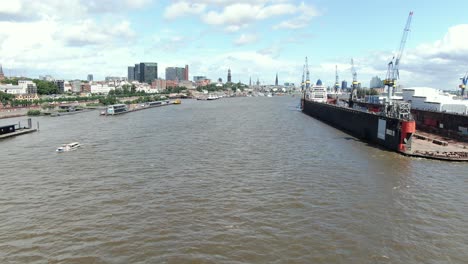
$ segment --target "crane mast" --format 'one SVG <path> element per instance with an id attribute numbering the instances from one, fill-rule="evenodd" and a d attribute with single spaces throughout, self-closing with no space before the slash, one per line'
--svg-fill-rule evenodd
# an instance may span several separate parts
<path id="1" fill-rule="evenodd" d="M 339 82 L 339 78 L 337 69 L 337 65 L 335 65 L 335 73 L 336 71 L 335 78 L 335 92 L 337 93 L 340 87 Z"/>
<path id="2" fill-rule="evenodd" d="M 305 65 L 304 63 L 302 77 L 301 87 L 301 91 L 304 91 L 305 85 L 305 78 L 304 80 L 305 76 Z"/>
<path id="3" fill-rule="evenodd" d="M 308 66 L 308 59 L 306 56 L 305 61 L 306 77 L 306 89 L 309 89 L 310 87 L 310 74 Z"/>
<path id="4" fill-rule="evenodd" d="M 459 88 L 461 88 L 461 96 L 464 97 L 464 94 L 466 86 L 468 82 L 468 72 L 467 72 L 464 77 L 460 78 L 461 81 L 462 79 L 462 84 L 459 85 Z"/>
<path id="5" fill-rule="evenodd" d="M 352 89 L 350 95 L 349 101 L 348 103 L 349 107 L 353 107 L 354 101 L 356 99 L 357 95 L 357 89 L 359 85 L 359 83 L 357 80 L 357 73 L 354 65 L 354 61 L 355 60 L 351 59 L 351 71 L 353 78 L 352 85 Z"/>
<path id="6" fill-rule="evenodd" d="M 384 83 L 388 88 L 388 96 L 389 102 L 393 94 L 394 96 L 394 89 L 397 83 L 397 79 L 399 79 L 399 69 L 400 61 L 402 57 L 406 42 L 410 28 L 411 23 L 413 14 L 412 10 L 409 14 L 403 33 L 403 35 L 400 43 L 400 47 L 397 53 L 388 64 L 388 67 L 386 79 L 385 78 Z"/>

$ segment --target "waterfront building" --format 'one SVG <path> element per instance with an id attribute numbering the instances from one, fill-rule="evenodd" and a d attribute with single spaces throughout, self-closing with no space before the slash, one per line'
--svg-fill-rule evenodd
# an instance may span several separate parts
<path id="1" fill-rule="evenodd" d="M 193 79 L 194 82 L 196 82 L 207 79 L 207 77 L 205 76 L 194 76 Z"/>
<path id="2" fill-rule="evenodd" d="M 379 88 L 384 87 L 383 81 L 377 76 L 373 77 L 371 78 L 373 79 L 371 79 L 369 88 Z"/>
<path id="3" fill-rule="evenodd" d="M 176 80 L 166 80 L 166 85 L 167 89 L 169 87 L 177 87 L 178 85 L 178 81 Z"/>
<path id="4" fill-rule="evenodd" d="M 64 80 L 56 80 L 54 81 L 55 85 L 57 85 L 59 92 L 60 93 L 64 93 L 65 89 L 64 91 Z"/>
<path id="5" fill-rule="evenodd" d="M 197 87 L 202 86 L 206 86 L 210 84 L 211 82 L 211 80 L 206 78 L 202 78 L 204 79 L 199 79 L 196 81 L 196 85 Z"/>
<path id="6" fill-rule="evenodd" d="M 71 85 L 72 89 L 72 92 L 76 93 L 80 93 L 81 91 L 81 81 L 79 80 L 75 80 L 73 81 L 72 81 Z"/>
<path id="7" fill-rule="evenodd" d="M 90 83 L 82 84 L 82 88 L 81 89 L 83 93 L 91 93 L 91 85 L 89 84 L 93 82 L 91 81 L 90 81 Z"/>
<path id="8" fill-rule="evenodd" d="M 128 66 L 128 70 L 127 77 L 129 82 L 134 81 L 135 79 L 135 67 L 133 66 Z"/>
<path id="9" fill-rule="evenodd" d="M 188 81 L 188 66 L 187 64 L 185 68 L 179 67 L 167 67 L 165 70 L 165 76 L 166 80 L 173 80 L 184 81 L 182 80 Z"/>
<path id="10" fill-rule="evenodd" d="M 20 100 L 38 100 L 39 98 L 37 94 L 37 87 L 35 83 L 29 80 L 18 80 L 18 85 L 8 84 L 0 85 L 0 91 L 6 93 L 10 94 L 15 95 L 15 99 Z"/>
<path id="11" fill-rule="evenodd" d="M 141 62 L 139 68 L 139 73 L 140 71 L 139 78 L 139 82 L 142 83 L 146 83 L 151 84 L 154 80 L 158 79 L 158 65 L 157 63 L 147 62 Z"/>
<path id="12" fill-rule="evenodd" d="M 92 84 L 90 87 L 90 92 L 93 94 L 108 94 L 110 90 L 112 90 L 115 88 L 106 84 L 102 84 L 98 83 L 100 84 Z"/>
<path id="13" fill-rule="evenodd" d="M 165 70 L 165 76 L 166 80 L 176 81 L 180 80 L 183 80 L 184 76 L 184 68 L 176 67 L 167 67 Z"/>
<path id="14" fill-rule="evenodd" d="M 46 75 L 44 76 L 39 76 L 39 79 L 42 80 L 47 81 L 51 81 L 51 82 L 55 80 L 51 75 Z"/>
<path id="15" fill-rule="evenodd" d="M 0 85 L 0 91 L 4 92 L 5 93 L 16 95 L 25 94 L 36 94 L 37 92 L 37 87 L 35 83 L 29 80 L 18 80 L 18 85 L 8 84 L 4 84 Z"/>
<path id="16" fill-rule="evenodd" d="M 185 72 L 184 80 L 188 81 L 189 79 L 189 66 L 187 65 L 185 65 L 185 70 L 184 74 Z"/>
<path id="17" fill-rule="evenodd" d="M 158 79 L 154 80 L 151 84 L 151 88 L 154 89 L 159 90 L 157 91 L 162 91 L 166 90 L 167 84 L 166 80 L 162 79 Z"/>

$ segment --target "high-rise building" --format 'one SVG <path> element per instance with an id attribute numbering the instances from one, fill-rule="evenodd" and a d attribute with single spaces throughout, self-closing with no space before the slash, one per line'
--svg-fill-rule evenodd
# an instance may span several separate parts
<path id="1" fill-rule="evenodd" d="M 227 83 L 231 83 L 231 71 L 229 67 L 228 72 L 227 79 Z"/>
<path id="2" fill-rule="evenodd" d="M 165 70 L 165 76 L 166 80 L 171 80 L 184 81 L 182 80 L 188 81 L 188 73 L 187 75 L 188 69 L 188 67 L 187 64 L 185 68 L 179 67 L 167 67 Z"/>
<path id="3" fill-rule="evenodd" d="M 140 70 L 139 81 L 141 83 L 147 83 L 151 84 L 154 80 L 158 79 L 158 70 L 157 63 L 143 62 L 141 64 L 140 62 L 139 72 Z"/>
<path id="4" fill-rule="evenodd" d="M 185 68 L 175 67 L 167 67 L 166 70 L 166 80 L 175 81 L 187 81 L 189 80 L 185 80 L 186 74 L 185 75 L 186 70 Z"/>
<path id="5" fill-rule="evenodd" d="M 278 73 L 276 73 L 275 86 L 278 86 Z"/>
<path id="6" fill-rule="evenodd" d="M 345 80 L 343 80 L 341 85 L 341 89 L 343 90 L 348 88 L 347 85 L 347 81 Z"/>
<path id="7" fill-rule="evenodd" d="M 135 64 L 134 69 L 134 80 L 139 81 L 140 81 L 140 64 Z"/>
<path id="8" fill-rule="evenodd" d="M 88 74 L 87 79 L 88 82 L 92 82 L 93 80 L 93 74 Z"/>
<path id="9" fill-rule="evenodd" d="M 187 65 L 185 65 L 184 80 L 188 81 L 189 79 L 189 66 Z"/>
<path id="10" fill-rule="evenodd" d="M 135 67 L 133 66 L 128 66 L 128 73 L 127 77 L 129 82 L 130 80 L 130 82 L 135 80 L 136 79 L 135 76 Z"/>

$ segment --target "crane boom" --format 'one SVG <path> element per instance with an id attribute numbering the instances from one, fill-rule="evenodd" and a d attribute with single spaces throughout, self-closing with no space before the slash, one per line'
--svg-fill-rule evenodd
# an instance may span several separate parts
<path id="1" fill-rule="evenodd" d="M 413 14 L 412 10 L 409 14 L 406 24 L 405 28 L 404 29 L 402 38 L 400 43 L 400 47 L 395 60 L 394 67 L 394 73 L 397 76 L 393 75 L 394 79 L 399 79 L 399 63 L 403 54 L 403 53 L 410 28 L 411 23 Z"/>
<path id="2" fill-rule="evenodd" d="M 406 42 L 410 29 L 411 22 L 412 20 L 413 12 L 411 11 L 408 16 L 406 24 L 404 29 L 402 38 L 400 43 L 400 47 L 397 53 L 388 64 L 388 67 L 386 79 L 385 78 L 384 83 L 388 88 L 388 93 L 389 101 L 394 92 L 393 90 L 396 85 L 396 82 L 399 78 L 399 67 L 400 63 L 404 50 Z"/>

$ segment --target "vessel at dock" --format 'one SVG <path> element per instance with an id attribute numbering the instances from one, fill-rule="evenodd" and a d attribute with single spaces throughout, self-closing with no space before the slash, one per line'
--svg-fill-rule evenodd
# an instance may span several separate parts
<path id="1" fill-rule="evenodd" d="M 112 105 L 109 105 L 106 110 L 105 113 L 105 115 L 115 115 L 122 114 L 128 112 L 128 106 L 125 104 L 116 104 Z"/>
<path id="2" fill-rule="evenodd" d="M 378 108 L 375 107 L 365 108 L 354 102 L 352 98 L 346 103 L 335 100 L 324 99 L 323 92 L 325 89 L 319 81 L 317 84 L 306 89 L 301 100 L 301 106 L 302 112 L 308 115 L 346 132 L 364 141 L 381 146 L 389 150 L 394 151 L 409 156 L 451 161 L 468 161 L 468 152 L 465 145 L 460 142 L 448 142 L 438 139 L 433 135 L 426 137 L 419 135 L 416 129 L 416 123 L 411 114 L 410 104 L 402 102 L 395 102 L 383 104 Z"/>
<path id="3" fill-rule="evenodd" d="M 327 104 L 326 90 L 319 80 L 316 85 L 309 88 L 304 94 L 301 102 L 302 110 L 306 114 L 347 132 L 356 137 L 381 146 L 391 150 L 403 153 L 409 153 L 411 149 L 412 136 L 415 132 L 415 123 L 408 114 L 404 107 L 395 107 L 400 111 L 389 111 L 389 114 L 383 113 L 377 114 L 377 113 L 358 110 L 345 105 Z"/>

